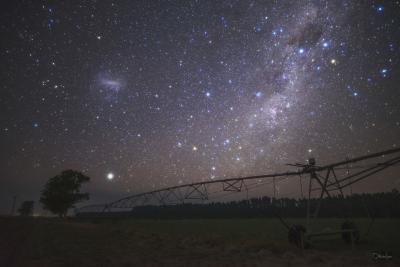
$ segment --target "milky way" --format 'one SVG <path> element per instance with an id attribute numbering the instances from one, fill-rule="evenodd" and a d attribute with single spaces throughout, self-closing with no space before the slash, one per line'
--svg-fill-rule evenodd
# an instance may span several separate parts
<path id="1" fill-rule="evenodd" d="M 94 201 L 104 201 L 128 194 L 188 182 L 289 170 L 287 163 L 304 162 L 313 155 L 321 164 L 398 146 L 400 133 L 399 53 L 400 27 L 400 2 L 351 1 L 121 1 L 38 3 L 32 1 L 27 3 L 11 3 L 1 11 L 1 57 L 2 61 L 1 122 L 1 157 L 4 176 L 0 194 L 6 204 L 14 193 L 22 198 L 36 199 L 45 181 L 63 169 L 70 168 L 84 171 L 93 178 L 89 188 Z M 379 183 L 366 184 L 362 190 L 386 190 L 400 186 L 398 176 L 392 175 Z M 297 187 L 288 183 L 288 192 Z"/>

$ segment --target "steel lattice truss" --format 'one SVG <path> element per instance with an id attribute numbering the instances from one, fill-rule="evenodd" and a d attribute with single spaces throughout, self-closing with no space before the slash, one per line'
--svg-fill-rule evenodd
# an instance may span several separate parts
<path id="1" fill-rule="evenodd" d="M 317 194 L 317 198 L 321 200 L 326 196 L 330 196 L 335 193 L 344 194 L 343 189 L 363 180 L 390 167 L 400 163 L 400 148 L 397 148 L 342 161 L 324 166 L 317 166 L 314 159 L 310 159 L 308 165 L 296 164 L 291 166 L 299 167 L 297 171 L 291 171 L 287 172 L 253 176 L 206 181 L 169 187 L 161 189 L 129 196 L 107 204 L 85 206 L 76 210 L 76 214 L 83 213 L 116 212 L 129 211 L 138 206 L 151 205 L 173 205 L 186 203 L 196 201 L 206 201 L 215 193 L 210 190 L 211 187 L 219 187 L 221 192 L 231 192 L 231 193 L 247 191 L 264 183 L 273 183 L 275 191 L 275 183 L 287 178 L 296 177 L 308 177 L 308 199 L 312 198 L 312 194 Z M 308 205 L 307 218 L 314 216 L 315 218 L 319 212 L 320 204 L 319 203 L 315 211 L 310 211 L 310 205 Z M 364 164 L 359 167 L 353 164 Z"/>

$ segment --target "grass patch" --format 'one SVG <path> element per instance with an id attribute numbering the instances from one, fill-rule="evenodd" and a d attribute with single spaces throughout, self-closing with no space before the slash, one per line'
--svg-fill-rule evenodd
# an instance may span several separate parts
<path id="1" fill-rule="evenodd" d="M 368 228 L 369 221 L 365 219 L 354 219 L 362 234 L 360 244 L 352 251 L 350 246 L 344 243 L 339 236 L 316 242 L 312 250 L 302 251 L 290 245 L 287 240 L 287 229 L 276 219 L 219 219 L 197 220 L 137 220 L 133 219 L 109 220 L 97 220 L 93 223 L 71 220 L 46 219 L 40 218 L 34 219 L 0 218 L 1 239 L 0 243 L 2 250 L 0 266 L 121 266 L 155 266 L 159 265 L 182 266 L 189 265 L 194 262 L 207 262 L 211 266 L 244 264 L 251 263 L 273 262 L 277 264 L 301 266 L 314 265 L 328 265 L 334 260 L 350 261 L 361 265 L 370 264 L 369 253 L 374 250 L 389 250 L 396 256 L 400 254 L 400 233 L 397 229 L 400 221 L 396 219 L 380 219 L 376 220 L 368 236 L 363 235 Z M 311 229 L 339 229 L 343 219 L 320 219 Z M 291 223 L 301 223 L 305 225 L 305 220 L 290 220 Z"/>

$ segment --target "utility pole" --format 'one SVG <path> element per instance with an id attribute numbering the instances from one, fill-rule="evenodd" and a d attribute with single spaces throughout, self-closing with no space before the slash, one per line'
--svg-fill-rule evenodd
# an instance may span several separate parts
<path id="1" fill-rule="evenodd" d="M 9 215 L 14 216 L 15 210 L 16 201 L 17 197 L 15 194 L 13 197 L 12 205 L 11 212 L 11 214 Z"/>
<path id="2" fill-rule="evenodd" d="M 275 177 L 273 177 L 273 190 L 274 188 L 273 192 L 274 200 L 276 199 L 276 186 Z"/>

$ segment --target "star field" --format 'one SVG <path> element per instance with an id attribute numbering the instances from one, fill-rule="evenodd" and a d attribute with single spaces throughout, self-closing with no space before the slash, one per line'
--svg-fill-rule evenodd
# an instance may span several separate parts
<path id="1" fill-rule="evenodd" d="M 400 142 L 400 61 L 400 1 L 339 1 L 78 1 L 58 2 L 36 1 L 8 2 L 1 11 L 1 118 L 0 122 L 1 160 L 3 175 L 0 194 L 6 203 L 13 193 L 23 198 L 36 198 L 45 181 L 63 169 L 72 168 L 85 171 L 92 179 L 89 189 L 94 200 L 106 200 L 131 193 L 196 181 L 289 170 L 286 163 L 303 162 L 310 156 L 316 157 L 317 162 L 325 163 L 399 146 Z M 386 180 L 379 190 L 399 187 L 398 178 Z"/>

